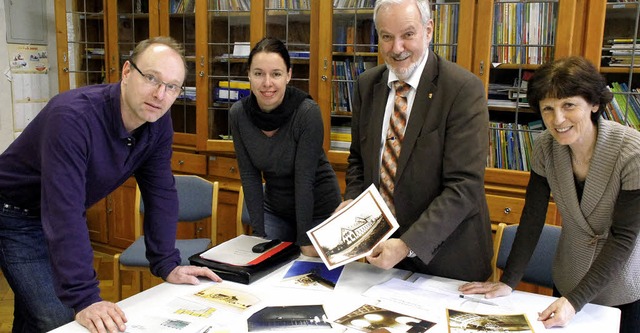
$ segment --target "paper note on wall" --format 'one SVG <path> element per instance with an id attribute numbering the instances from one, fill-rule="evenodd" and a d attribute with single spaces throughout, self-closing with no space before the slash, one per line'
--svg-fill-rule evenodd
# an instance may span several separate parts
<path id="1" fill-rule="evenodd" d="M 13 106 L 14 132 L 21 132 L 48 102 L 50 94 L 48 73 L 49 69 L 49 65 L 46 46 L 13 44 L 8 44 Z"/>

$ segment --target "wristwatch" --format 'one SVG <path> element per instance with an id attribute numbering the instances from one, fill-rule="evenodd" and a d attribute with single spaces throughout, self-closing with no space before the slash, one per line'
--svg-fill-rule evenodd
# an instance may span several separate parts
<path id="1" fill-rule="evenodd" d="M 409 249 L 409 251 L 407 255 L 407 258 L 413 258 L 417 256 L 416 254 L 413 250 Z"/>

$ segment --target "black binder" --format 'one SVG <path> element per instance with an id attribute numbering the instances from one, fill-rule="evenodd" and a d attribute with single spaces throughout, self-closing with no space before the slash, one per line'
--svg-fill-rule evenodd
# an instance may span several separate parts
<path id="1" fill-rule="evenodd" d="M 206 267 L 210 269 L 224 280 L 236 282 L 248 285 L 267 275 L 283 265 L 288 263 L 299 256 L 300 252 L 299 247 L 292 244 L 288 246 L 272 256 L 266 259 L 258 264 L 249 266 L 239 266 L 231 265 L 209 260 L 199 257 L 202 252 L 193 255 L 188 259 L 192 265 Z"/>

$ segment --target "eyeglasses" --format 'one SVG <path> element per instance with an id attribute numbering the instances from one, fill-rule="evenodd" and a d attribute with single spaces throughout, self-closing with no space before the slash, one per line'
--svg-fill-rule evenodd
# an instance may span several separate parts
<path id="1" fill-rule="evenodd" d="M 146 84 L 152 85 L 156 88 L 164 84 L 167 92 L 173 95 L 178 95 L 182 92 L 184 88 L 175 84 L 171 83 L 164 82 L 159 79 L 155 76 L 151 74 L 144 74 L 137 66 L 133 61 L 129 60 L 129 61 L 132 66 L 145 80 Z"/>

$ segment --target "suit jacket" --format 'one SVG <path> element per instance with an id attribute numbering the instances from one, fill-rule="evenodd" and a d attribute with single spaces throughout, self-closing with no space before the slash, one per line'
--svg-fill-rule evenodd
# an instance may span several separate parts
<path id="1" fill-rule="evenodd" d="M 396 218 L 400 226 L 394 237 L 399 237 L 417 254 L 417 258 L 406 258 L 397 267 L 423 273 L 470 281 L 484 281 L 491 275 L 492 242 L 490 222 L 484 189 L 484 176 L 486 159 L 488 152 L 488 112 L 484 88 L 480 80 L 469 72 L 429 51 L 428 59 L 420 80 L 406 129 L 397 168 L 394 195 Z M 382 122 L 390 89 L 387 85 L 389 71 L 382 65 L 366 71 L 359 77 L 354 90 L 352 128 L 352 141 L 346 178 L 345 199 L 353 199 L 371 184 L 379 185 Z"/>

